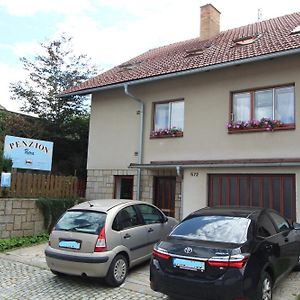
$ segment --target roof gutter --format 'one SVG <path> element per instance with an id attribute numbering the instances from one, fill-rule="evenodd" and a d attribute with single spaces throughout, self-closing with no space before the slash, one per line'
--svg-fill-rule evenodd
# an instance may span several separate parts
<path id="1" fill-rule="evenodd" d="M 144 106 L 145 106 L 143 101 L 128 91 L 128 84 L 124 84 L 124 92 L 127 96 L 135 101 L 140 104 L 140 109 L 138 112 L 140 116 L 139 140 L 138 159 L 138 164 L 142 164 L 143 158 L 143 145 L 144 125 Z M 137 170 L 137 191 L 136 198 L 137 200 L 141 200 L 141 170 L 139 167 Z"/>
<path id="2" fill-rule="evenodd" d="M 292 55 L 296 54 L 300 54 L 300 48 L 294 49 L 267 54 L 254 57 L 227 62 L 205 67 L 188 70 L 171 73 L 140 79 L 129 81 L 125 83 L 126 85 L 129 84 L 132 86 L 156 81 L 161 80 L 174 78 L 200 73 L 221 69 L 233 66 L 262 61 L 270 59 L 278 58 Z M 79 95 L 85 95 L 97 92 L 102 91 L 118 88 L 122 88 L 124 85 L 124 81 L 123 83 L 119 83 L 100 87 L 91 88 L 74 92 L 58 95 L 58 97 L 65 97 Z"/>

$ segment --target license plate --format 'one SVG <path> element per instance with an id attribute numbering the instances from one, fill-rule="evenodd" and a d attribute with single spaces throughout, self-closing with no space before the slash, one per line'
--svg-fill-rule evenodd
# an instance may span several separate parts
<path id="1" fill-rule="evenodd" d="M 79 250 L 81 246 L 81 243 L 77 241 L 69 241 L 61 240 L 59 243 L 59 247 L 62 248 L 72 249 Z"/>
<path id="2" fill-rule="evenodd" d="M 197 271 L 200 270 L 200 271 L 204 271 L 205 269 L 205 263 L 203 262 L 190 260 L 177 258 L 174 258 L 173 261 L 173 266 L 182 269 Z"/>

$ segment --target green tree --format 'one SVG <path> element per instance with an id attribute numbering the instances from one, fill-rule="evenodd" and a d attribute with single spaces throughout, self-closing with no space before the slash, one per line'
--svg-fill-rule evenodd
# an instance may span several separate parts
<path id="1" fill-rule="evenodd" d="M 97 74 L 97 69 L 86 55 L 75 55 L 72 49 L 72 38 L 68 38 L 63 35 L 58 39 L 41 44 L 41 49 L 44 53 L 36 56 L 32 59 L 20 58 L 24 69 L 28 75 L 26 80 L 17 82 L 10 85 L 13 100 L 22 102 L 21 110 L 27 113 L 32 113 L 39 117 L 40 123 L 39 128 L 30 127 L 34 131 L 39 132 L 39 136 L 34 138 L 48 140 L 54 142 L 53 160 L 53 172 L 58 174 L 71 175 L 76 174 L 83 178 L 86 173 L 86 159 L 88 143 L 88 137 L 89 119 L 88 108 L 84 97 L 74 96 L 60 98 L 56 97 L 65 90 L 90 78 Z M 30 137 L 25 132 L 19 136 Z"/>
<path id="2" fill-rule="evenodd" d="M 68 38 L 62 35 L 59 39 L 40 44 L 43 54 L 35 56 L 32 60 L 23 57 L 20 59 L 23 64 L 24 69 L 28 75 L 28 79 L 11 84 L 10 89 L 12 93 L 11 99 L 22 102 L 21 110 L 28 113 L 33 113 L 39 117 L 58 124 L 62 124 L 66 119 L 75 117 L 86 113 L 87 108 L 81 96 L 77 96 L 60 98 L 56 97 L 65 90 L 90 78 L 97 73 L 96 65 L 92 65 L 90 59 L 85 55 L 75 55 L 72 49 L 72 38 Z"/>

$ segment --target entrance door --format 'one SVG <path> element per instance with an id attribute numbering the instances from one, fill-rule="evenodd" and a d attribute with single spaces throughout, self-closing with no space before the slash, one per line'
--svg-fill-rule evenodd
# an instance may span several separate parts
<path id="1" fill-rule="evenodd" d="M 155 177 L 154 188 L 154 204 L 158 207 L 168 216 L 174 217 L 175 213 L 175 199 L 176 181 L 176 177 Z"/>
<path id="2" fill-rule="evenodd" d="M 114 194 L 114 198 L 117 199 L 133 199 L 133 184 L 134 176 L 115 176 Z"/>
<path id="3" fill-rule="evenodd" d="M 275 209 L 290 220 L 295 220 L 296 216 L 296 212 L 295 205 L 296 201 L 295 180 L 295 175 L 291 174 L 253 174 L 249 175 L 239 174 L 214 174 L 209 176 L 209 185 L 208 202 L 209 206 L 217 206 L 221 205 L 230 206 L 257 206 Z"/>

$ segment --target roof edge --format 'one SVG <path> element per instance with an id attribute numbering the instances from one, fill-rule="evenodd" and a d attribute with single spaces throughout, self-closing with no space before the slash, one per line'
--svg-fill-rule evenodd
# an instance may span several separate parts
<path id="1" fill-rule="evenodd" d="M 249 58 L 231 61 L 200 68 L 193 69 L 159 75 L 153 77 L 149 77 L 128 81 L 126 81 L 114 84 L 98 87 L 90 88 L 64 94 L 60 94 L 55 97 L 66 97 L 78 95 L 86 95 L 97 92 L 113 89 L 119 88 L 124 86 L 124 84 L 131 85 L 137 85 L 156 81 L 160 80 L 169 79 L 173 78 L 201 73 L 209 71 L 216 70 L 238 65 L 261 61 L 293 55 L 300 54 L 300 48 L 297 48 L 289 50 L 283 51 L 270 53 L 262 55 Z"/>
<path id="2" fill-rule="evenodd" d="M 128 168 L 147 169 L 170 168 L 179 168 L 177 167 L 186 168 L 196 168 L 194 167 L 203 168 L 215 168 L 238 167 L 296 167 L 300 166 L 300 158 L 285 158 L 271 159 L 265 158 L 267 159 L 239 159 L 217 160 L 206 160 L 184 161 L 154 161 L 147 164 L 141 164 L 131 163 Z"/>

